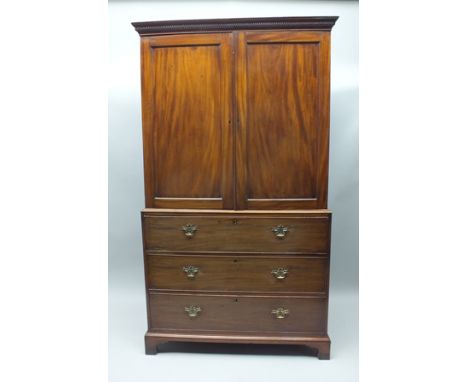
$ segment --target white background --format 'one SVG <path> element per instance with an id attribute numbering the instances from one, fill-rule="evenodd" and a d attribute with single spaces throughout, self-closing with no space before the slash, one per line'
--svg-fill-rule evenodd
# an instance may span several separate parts
<path id="1" fill-rule="evenodd" d="M 467 229 L 467 134 L 466 91 L 468 87 L 466 39 L 468 32 L 463 2 L 391 1 L 360 1 L 360 379 L 364 382 L 385 381 L 466 381 L 467 314 L 466 309 Z M 107 3 L 93 0 L 71 3 L 45 0 L 40 2 L 9 2 L 0 12 L 0 40 L 2 51 L 0 66 L 0 171 L 2 178 L 0 198 L 0 289 L 3 310 L 0 316 L 0 379 L 7 381 L 106 381 L 107 370 L 107 173 L 107 89 L 108 59 L 106 49 Z M 188 373 L 209 373 L 209 369 L 191 368 Z M 173 370 L 181 369 L 185 364 L 176 363 Z M 254 365 L 256 357 L 246 357 Z M 142 380 L 137 373 L 131 380 Z"/>

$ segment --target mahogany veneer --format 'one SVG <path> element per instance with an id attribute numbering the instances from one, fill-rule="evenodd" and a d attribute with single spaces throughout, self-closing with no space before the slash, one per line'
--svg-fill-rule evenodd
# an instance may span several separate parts
<path id="1" fill-rule="evenodd" d="M 258 334 L 267 334 L 272 332 L 322 334 L 326 329 L 326 298 L 320 297 L 281 297 L 242 295 L 185 294 L 154 293 L 150 291 L 150 329 L 177 330 L 187 330 L 191 332 L 202 330 L 230 332 L 254 332 Z M 199 306 L 201 310 L 196 318 L 191 319 L 180 313 L 185 307 L 192 305 Z M 286 319 L 278 319 L 270 313 L 273 309 L 285 306 L 290 310 Z"/>
<path id="2" fill-rule="evenodd" d="M 294 293 L 299 294 L 312 293 L 326 295 L 328 286 L 328 269 L 329 261 L 328 256 L 303 256 L 268 254 L 270 255 L 220 254 L 202 254 L 190 255 L 174 253 L 169 254 L 148 252 L 146 260 L 147 266 L 148 288 L 152 290 L 168 291 L 172 290 L 213 291 L 220 292 L 224 291 L 231 292 L 260 293 L 274 292 L 278 294 Z M 187 277 L 183 270 L 187 263 L 198 270 L 192 279 Z M 282 279 L 277 279 L 272 272 L 279 269 L 288 269 L 287 275 Z"/>
<path id="3" fill-rule="evenodd" d="M 330 76 L 330 31 L 338 17 L 288 17 L 282 18 L 165 21 L 133 23 L 141 38 L 142 112 L 146 208 L 142 212 L 142 222 L 148 319 L 148 331 L 145 336 L 146 354 L 155 354 L 159 343 L 170 341 L 301 344 L 315 349 L 320 359 L 329 359 L 330 341 L 327 332 L 331 219 L 331 212 L 327 210 Z"/>
<path id="4" fill-rule="evenodd" d="M 330 213 L 310 214 L 303 214 L 298 217 L 291 217 L 283 216 L 279 218 L 273 217 L 245 216 L 241 214 L 234 216 L 219 215 L 215 217 L 208 214 L 196 216 L 188 216 L 174 212 L 172 217 L 155 213 L 143 212 L 145 243 L 146 249 L 169 251 L 188 251 L 192 252 L 205 251 L 240 252 L 277 252 L 328 253 L 329 248 L 330 222 Z M 272 228 L 279 225 L 288 226 L 287 240 L 278 240 L 272 232 Z M 188 240 L 181 232 L 181 227 L 187 224 L 197 225 L 197 229 L 192 240 Z"/>

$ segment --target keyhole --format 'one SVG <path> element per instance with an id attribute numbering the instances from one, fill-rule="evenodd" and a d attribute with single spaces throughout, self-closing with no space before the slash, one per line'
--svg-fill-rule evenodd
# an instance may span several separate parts
<path id="1" fill-rule="evenodd" d="M 236 302 L 238 302 L 238 299 L 236 298 L 233 300 Z"/>

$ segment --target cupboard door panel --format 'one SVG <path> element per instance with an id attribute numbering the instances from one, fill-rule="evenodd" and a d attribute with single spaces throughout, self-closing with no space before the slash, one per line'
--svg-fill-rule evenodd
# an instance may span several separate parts
<path id="1" fill-rule="evenodd" d="M 328 36 L 319 32 L 247 32 L 238 34 L 237 49 L 237 99 L 239 121 L 237 149 L 237 209 L 279 209 L 326 208 L 328 160 L 328 121 L 329 77 Z"/>
<path id="2" fill-rule="evenodd" d="M 211 34 L 207 35 L 163 36 L 142 38 L 143 102 L 143 121 L 145 153 L 145 166 L 146 204 L 150 207 L 183 208 L 233 208 L 233 156 L 232 151 L 231 108 L 232 97 L 231 93 L 232 73 L 231 35 L 227 34 Z"/>

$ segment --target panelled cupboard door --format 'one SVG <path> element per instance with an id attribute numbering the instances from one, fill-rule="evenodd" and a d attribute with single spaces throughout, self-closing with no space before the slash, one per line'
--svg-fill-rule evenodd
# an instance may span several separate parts
<path id="1" fill-rule="evenodd" d="M 165 208 L 195 208 L 230 209 L 234 208 L 233 179 L 233 136 L 231 120 L 232 106 L 232 34 L 193 34 L 150 36 L 141 38 L 142 76 L 142 100 L 146 206 Z"/>
<path id="2" fill-rule="evenodd" d="M 236 101 L 238 125 L 236 136 L 236 209 L 303 209 L 326 208 L 327 202 L 329 125 L 329 33 L 317 31 L 248 31 L 235 34 Z"/>

